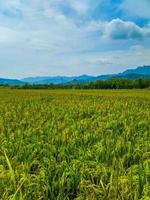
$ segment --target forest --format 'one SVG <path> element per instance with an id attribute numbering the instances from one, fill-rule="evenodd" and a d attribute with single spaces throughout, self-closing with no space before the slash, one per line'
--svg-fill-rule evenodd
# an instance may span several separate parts
<path id="1" fill-rule="evenodd" d="M 78 82 L 75 80 L 72 82 L 67 83 L 63 84 L 52 84 L 54 83 L 46 84 L 31 84 L 17 85 L 11 86 L 11 88 L 20 89 L 139 89 L 150 88 L 150 78 L 143 78 L 134 80 L 128 79 L 111 78 L 111 79 L 104 80 L 100 80 L 93 82 Z"/>

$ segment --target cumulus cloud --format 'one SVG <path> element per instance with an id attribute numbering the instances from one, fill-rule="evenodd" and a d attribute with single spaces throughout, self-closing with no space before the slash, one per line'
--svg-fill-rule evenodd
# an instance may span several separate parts
<path id="1" fill-rule="evenodd" d="M 149 37 L 150 37 L 150 28 L 146 27 L 142 28 L 137 25 L 133 22 L 127 21 L 123 21 L 120 19 L 113 19 L 113 20 L 105 24 L 104 30 L 103 33 L 104 37 L 114 40 L 129 40 L 127 39 L 140 40 Z"/>
<path id="2" fill-rule="evenodd" d="M 150 43 L 148 43 L 150 34 L 150 26 L 146 26 L 142 28 L 133 22 L 128 22 L 117 19 L 110 21 L 103 21 L 99 19 L 92 18 L 89 13 L 93 10 L 97 4 L 105 2 L 101 0 L 31 0 L 24 1 L 18 0 L 10 0 L 4 1 L 0 0 L 0 72 L 0 76 L 10 76 L 15 77 L 32 75 L 43 75 L 47 74 L 52 75 L 56 74 L 69 75 L 85 73 L 98 74 L 112 72 L 116 70 L 120 70 L 120 66 L 131 64 L 131 65 L 148 62 L 149 58 L 149 51 L 145 51 L 142 49 L 136 49 L 132 52 L 126 53 L 133 44 L 138 44 L 150 47 Z M 128 58 L 130 59 L 131 63 L 126 63 Z M 139 51 L 138 55 L 134 55 Z M 130 58 L 135 57 L 135 60 Z M 141 39 L 146 38 L 146 40 Z"/>

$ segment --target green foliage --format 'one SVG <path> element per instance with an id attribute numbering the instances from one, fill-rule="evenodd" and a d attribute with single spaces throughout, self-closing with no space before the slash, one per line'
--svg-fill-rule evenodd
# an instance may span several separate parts
<path id="1" fill-rule="evenodd" d="M 0 200 L 48 200 L 107 200 L 148 200 L 150 196 L 150 147 L 149 143 L 150 137 L 150 90 L 20 90 L 1 88 L 0 91 Z"/>
<path id="2" fill-rule="evenodd" d="M 100 80 L 87 83 L 81 83 L 77 82 L 62 84 L 33 84 L 20 85 L 12 86 L 12 88 L 23 89 L 139 89 L 150 88 L 150 79 L 148 78 L 143 78 L 134 80 L 117 78 L 112 78 L 110 79 L 104 80 Z"/>

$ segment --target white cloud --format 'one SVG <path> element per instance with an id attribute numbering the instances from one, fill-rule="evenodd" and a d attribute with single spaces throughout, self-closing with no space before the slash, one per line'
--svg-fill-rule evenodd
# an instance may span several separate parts
<path id="1" fill-rule="evenodd" d="M 9 28 L 0 26 L 0 44 L 6 44 L 15 43 L 18 39 L 18 32 L 13 30 Z"/>
<path id="2" fill-rule="evenodd" d="M 26 1 L 14 0 L 2 1 L 0 0 L 0 58 L 1 62 L 0 67 L 0 76 L 9 75 L 13 77 L 19 76 L 38 75 L 48 75 L 64 74 L 69 75 L 87 73 L 91 74 L 110 73 L 114 71 L 121 71 L 125 65 L 133 65 L 142 63 L 147 64 L 150 51 L 143 48 L 130 49 L 133 44 L 129 39 L 135 39 L 144 38 L 148 39 L 150 27 L 141 28 L 132 22 L 127 22 L 116 19 L 109 22 L 95 21 L 89 21 L 81 25 L 77 25 L 74 19 L 64 14 L 60 6 L 66 4 L 80 15 L 84 15 L 97 4 L 91 0 L 49 0 L 42 0 L 44 1 L 38 0 Z M 141 40 L 135 40 L 134 45 L 144 45 Z M 13 17 L 7 16 L 5 12 L 7 10 L 8 16 L 10 11 L 13 12 Z M 21 17 L 18 16 L 15 10 L 20 13 Z M 121 38 L 126 40 L 117 42 Z"/>
<path id="3" fill-rule="evenodd" d="M 104 32 L 103 33 L 105 37 L 115 40 L 129 40 L 127 39 L 140 40 L 149 37 L 150 37 L 150 28 L 146 27 L 146 28 L 144 27 L 142 28 L 137 25 L 133 22 L 129 21 L 123 21 L 120 19 L 113 19 L 113 20 L 105 24 Z"/>
<path id="4" fill-rule="evenodd" d="M 95 8 L 97 8 L 95 7 L 103 1 L 101 0 L 81 0 L 83 1 L 79 0 L 51 0 L 52 4 L 56 6 L 56 7 L 62 5 L 69 7 L 76 12 L 81 15 L 83 15 L 87 13 Z"/>
<path id="5" fill-rule="evenodd" d="M 135 45 L 128 49 L 122 50 L 117 50 L 102 52 L 85 52 L 78 54 L 65 54 L 59 55 L 48 53 L 34 52 L 30 49 L 26 49 L 25 46 L 21 51 L 18 49 L 13 49 L 13 52 L 8 52 L 7 54 L 8 60 L 6 58 L 4 52 L 6 50 L 0 51 L 0 57 L 1 63 L 8 65 L 7 61 L 8 61 L 11 62 L 11 68 L 1 68 L 1 74 L 13 77 L 20 77 L 40 75 L 74 75 L 85 74 L 85 73 L 94 75 L 112 73 L 117 73 L 123 71 L 128 67 L 129 68 L 137 67 L 137 66 L 145 64 L 146 65 L 150 65 L 149 54 L 150 56 L 150 49 L 144 47 L 139 45 Z M 18 58 L 16 62 L 16 54 Z M 15 68 L 15 70 L 12 69 Z"/>
<path id="6" fill-rule="evenodd" d="M 77 1 L 72 0 L 68 0 L 67 3 L 70 4 L 71 8 L 78 12 L 78 13 L 83 14 L 87 12 L 89 8 L 89 1 L 87 0 L 81 0 L 83 1 L 79 0 L 75 0 Z"/>

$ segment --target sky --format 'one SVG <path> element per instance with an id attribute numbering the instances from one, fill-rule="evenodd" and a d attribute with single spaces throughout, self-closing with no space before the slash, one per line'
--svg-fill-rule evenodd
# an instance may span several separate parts
<path id="1" fill-rule="evenodd" d="M 0 77 L 7 78 L 19 78 L 35 76 L 45 76 L 66 75 L 68 76 L 86 74 L 93 75 L 108 74 L 121 72 L 129 68 L 135 68 L 142 65 L 150 65 L 150 0 L 0 0 Z"/>

